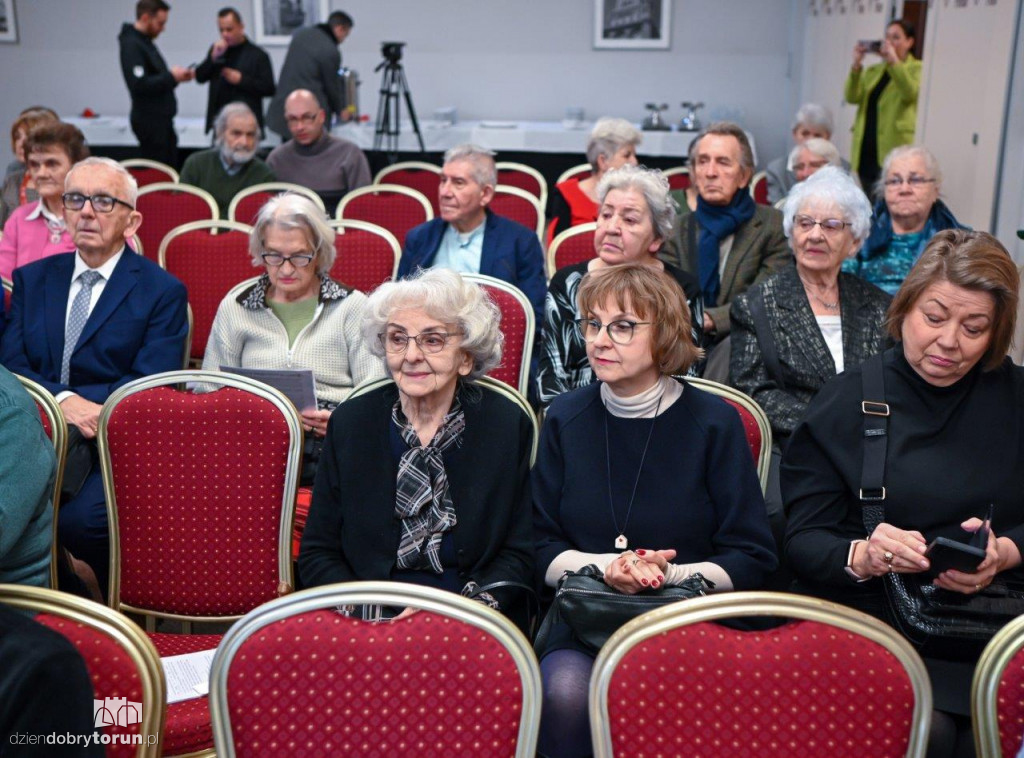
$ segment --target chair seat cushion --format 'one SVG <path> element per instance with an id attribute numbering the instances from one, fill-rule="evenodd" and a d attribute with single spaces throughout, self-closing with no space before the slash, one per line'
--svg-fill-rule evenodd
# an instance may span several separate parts
<path id="1" fill-rule="evenodd" d="M 202 697 L 169 704 L 163 738 L 163 756 L 175 756 L 213 748 L 212 726 L 207 697 Z M 217 648 L 222 636 L 218 634 L 199 634 L 195 635 L 181 634 L 152 633 L 148 635 L 162 658 Z"/>

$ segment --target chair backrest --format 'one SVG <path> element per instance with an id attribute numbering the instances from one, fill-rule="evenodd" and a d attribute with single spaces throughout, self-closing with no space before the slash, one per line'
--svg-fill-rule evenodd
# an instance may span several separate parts
<path id="1" fill-rule="evenodd" d="M 535 316 L 532 305 L 526 295 L 514 285 L 494 277 L 480 274 L 462 274 L 463 279 L 473 282 L 483 287 L 501 311 L 500 329 L 505 338 L 501 364 L 489 372 L 489 376 L 504 382 L 524 395 L 527 393 L 530 366 L 535 334 Z"/>
<path id="2" fill-rule="evenodd" d="M 62 482 L 67 455 L 68 439 L 68 427 L 60 405 L 52 394 L 43 386 L 24 376 L 16 375 L 21 384 L 36 404 L 44 430 L 53 445 L 56 457 L 56 471 L 52 498 L 53 526 L 51 547 L 50 586 L 57 589 L 58 527 L 58 515 Z"/>
<path id="3" fill-rule="evenodd" d="M 538 199 L 542 209 L 547 207 L 548 188 L 546 178 L 536 169 L 523 163 L 513 162 L 495 162 L 499 185 L 514 186 L 528 192 Z"/>
<path id="4" fill-rule="evenodd" d="M 685 190 L 691 186 L 691 180 L 689 168 L 685 166 L 680 166 L 667 169 L 663 172 L 669 182 L 670 190 Z"/>
<path id="5" fill-rule="evenodd" d="M 13 282 L 0 276 L 0 284 L 2 284 L 3 296 L 4 312 L 9 317 L 11 305 L 11 299 L 13 292 Z"/>
<path id="6" fill-rule="evenodd" d="M 1017 755 L 1021 747 L 1024 730 L 1024 632 L 1024 616 L 1012 620 L 992 638 L 981 655 L 975 669 L 971 691 L 973 724 L 977 756 L 981 758 L 997 758 Z"/>
<path id="7" fill-rule="evenodd" d="M 209 193 L 199 188 L 186 184 L 166 182 L 159 182 L 140 188 L 136 207 L 144 217 L 137 236 L 143 241 L 143 255 L 156 263 L 164 236 L 174 228 L 195 221 L 219 219 L 219 209 L 215 200 Z"/>
<path id="8" fill-rule="evenodd" d="M 530 643 L 507 618 L 477 602 L 438 589 L 394 582 L 354 582 L 324 586 L 289 595 L 256 609 L 230 629 L 218 647 L 211 671 L 210 703 L 216 752 L 221 758 L 265 754 L 293 745 L 309 757 L 345 755 L 460 755 L 480 758 L 534 755 L 539 725 L 540 673 Z M 339 606 L 380 604 L 418 608 L 420 612 L 395 623 L 371 623 L 339 614 Z"/>
<path id="9" fill-rule="evenodd" d="M 229 220 L 251 225 L 255 224 L 256 218 L 263 205 L 269 200 L 286 192 L 292 192 L 305 196 L 315 203 L 326 215 L 326 208 L 324 202 L 316 192 L 300 185 L 283 182 L 269 182 L 251 186 L 236 193 L 229 204 L 228 213 Z"/>
<path id="10" fill-rule="evenodd" d="M 255 271 L 248 246 L 251 226 L 230 221 L 200 221 L 183 225 L 172 230 L 165 236 L 159 251 L 159 265 L 185 283 L 193 321 L 189 356 L 201 363 L 218 306 L 229 290 L 237 283 L 252 276 Z"/>
<path id="11" fill-rule="evenodd" d="M 544 234 L 544 211 L 538 199 L 528 192 L 517 187 L 499 185 L 494 189 L 494 195 L 487 208 L 498 215 L 517 222 L 537 233 L 539 239 L 543 244 Z"/>
<path id="12" fill-rule="evenodd" d="M 0 603 L 37 614 L 35 620 L 66 637 L 82 656 L 91 680 L 94 700 L 105 701 L 109 698 L 123 699 L 126 710 L 121 725 L 117 723 L 118 707 L 95 712 L 96 723 L 104 725 L 101 733 L 111 738 L 105 752 L 108 758 L 155 758 L 160 755 L 166 707 L 166 684 L 158 653 L 143 631 L 129 619 L 97 603 L 66 593 L 30 586 L 0 584 Z M 138 713 L 130 708 L 137 705 Z"/>
<path id="13" fill-rule="evenodd" d="M 180 182 L 179 173 L 169 165 L 154 160 L 141 158 L 120 160 L 121 165 L 125 167 L 132 175 L 140 188 L 147 185 L 162 182 Z"/>
<path id="14" fill-rule="evenodd" d="M 573 177 L 577 177 L 581 180 L 592 174 L 592 167 L 588 162 L 571 167 L 560 174 L 555 184 L 559 184 Z"/>
<path id="15" fill-rule="evenodd" d="M 558 234 L 552 241 L 548 249 L 546 257 L 546 273 L 549 280 L 553 277 L 556 271 L 564 267 L 592 259 L 596 257 L 594 242 L 594 237 L 597 226 L 596 221 L 571 227 Z"/>
<path id="16" fill-rule="evenodd" d="M 595 756 L 658 754 L 773 757 L 813 755 L 847 758 L 865 755 L 864 736 L 871 735 L 871 756 L 924 756 L 931 716 L 932 696 L 927 670 L 913 647 L 890 626 L 858 611 L 810 597 L 770 592 L 735 592 L 697 598 L 649 612 L 624 625 L 605 644 L 596 658 L 590 681 L 590 720 Z M 713 622 L 751 616 L 789 618 L 797 621 L 764 631 L 740 631 Z M 664 702 L 689 703 L 692 707 L 661 707 Z"/>
<path id="17" fill-rule="evenodd" d="M 772 443 L 771 427 L 767 415 L 757 402 L 744 393 L 721 383 L 706 379 L 694 377 L 685 377 L 687 382 L 706 391 L 719 396 L 736 409 L 742 421 L 746 438 L 757 469 L 762 491 L 766 490 Z"/>
<path id="18" fill-rule="evenodd" d="M 771 205 L 768 198 L 768 188 L 766 171 L 759 171 L 752 177 L 749 189 L 751 195 L 757 204 L 766 205 Z"/>
<path id="19" fill-rule="evenodd" d="M 409 161 L 396 163 L 379 171 L 374 179 L 374 184 L 397 184 L 419 191 L 430 202 L 434 217 L 438 217 L 440 213 L 438 192 L 441 170 L 440 166 L 420 161 Z"/>
<path id="20" fill-rule="evenodd" d="M 99 419 L 98 440 L 111 538 L 110 604 L 115 610 L 198 619 L 236 618 L 292 586 L 291 531 L 302 449 L 301 422 L 293 404 L 278 390 L 244 377 L 213 371 L 171 371 L 143 378 L 119 388 L 105 403 Z M 179 383 L 195 387 L 201 391 L 179 390 Z"/>
<path id="21" fill-rule="evenodd" d="M 373 184 L 348 192 L 337 205 L 336 219 L 340 221 L 355 220 L 370 223 L 386 229 L 394 235 L 400 245 L 404 247 L 407 233 L 413 228 L 434 218 L 432 207 L 428 199 L 421 193 L 406 186 L 391 184 Z"/>
<path id="22" fill-rule="evenodd" d="M 336 232 L 335 241 L 337 256 L 330 272 L 331 277 L 365 293 L 370 293 L 383 282 L 393 280 L 397 274 L 401 251 L 400 243 L 391 232 L 374 224 L 352 220 L 343 220 L 330 223 Z"/>

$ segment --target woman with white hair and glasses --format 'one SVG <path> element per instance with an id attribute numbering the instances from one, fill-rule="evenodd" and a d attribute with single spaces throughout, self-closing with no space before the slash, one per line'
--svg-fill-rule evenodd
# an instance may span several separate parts
<path id="1" fill-rule="evenodd" d="M 829 109 L 816 103 L 804 103 L 794 116 L 792 131 L 794 150 L 802 146 L 810 139 L 830 140 L 833 130 L 833 118 Z M 792 167 L 792 150 L 790 154 L 781 156 L 769 162 L 765 168 L 768 191 L 768 199 L 771 204 L 775 204 L 786 196 L 792 187 L 799 181 Z"/>
<path id="2" fill-rule="evenodd" d="M 590 134 L 586 150 L 586 157 L 592 168 L 591 174 L 584 178 L 572 177 L 556 185 L 548 204 L 548 244 L 560 233 L 574 226 L 596 221 L 600 202 L 597 188 L 606 172 L 624 165 L 637 165 L 636 149 L 642 140 L 642 133 L 627 120 L 620 118 L 601 118 L 595 124 Z"/>
<path id="3" fill-rule="evenodd" d="M 481 288 L 448 269 L 436 268 L 415 273 L 410 279 L 382 284 L 370 297 L 362 328 L 363 338 L 394 380 L 342 403 L 331 417 L 299 560 L 299 572 L 305 587 L 355 580 L 393 580 L 434 587 L 466 595 L 507 613 L 516 595 L 506 586 L 487 591 L 488 584 L 510 582 L 528 586 L 532 579 L 533 555 L 529 477 L 533 427 L 520 406 L 500 393 L 482 390 L 475 382 L 501 361 L 500 311 Z"/>
<path id="4" fill-rule="evenodd" d="M 263 369 L 312 369 L 318 407 L 300 409 L 306 438 L 302 483 L 311 485 L 330 413 L 362 381 L 384 376 L 382 367 L 361 337 L 360 327 L 367 296 L 328 277 L 336 256 L 333 232 L 323 212 L 312 201 L 298 194 L 286 193 L 267 202 L 260 211 L 249 239 L 253 265 L 264 269 L 258 281 L 235 296 L 227 295 L 218 307 L 203 360 L 203 369 L 217 371 L 223 366 Z"/>

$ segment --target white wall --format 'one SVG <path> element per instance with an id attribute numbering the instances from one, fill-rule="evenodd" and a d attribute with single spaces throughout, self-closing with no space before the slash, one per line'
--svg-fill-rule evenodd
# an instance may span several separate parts
<path id="1" fill-rule="evenodd" d="M 509 3 L 478 0 L 331 0 L 331 8 L 344 8 L 356 20 L 353 33 L 343 46 L 344 62 L 359 71 L 364 82 L 360 98 L 365 113 L 376 110 L 381 40 L 408 42 L 403 62 L 418 113 L 428 118 L 435 108 L 455 104 L 461 118 L 560 120 L 567 105 L 583 105 L 588 118 L 611 114 L 640 121 L 645 101 L 668 102 L 673 122 L 683 116 L 680 101 L 697 98 L 709 104 L 702 117 L 740 120 L 755 136 L 763 163 L 784 151 L 789 145 L 789 121 L 797 104 L 790 70 L 800 68 L 793 27 L 803 23 L 797 0 L 673 0 L 672 47 L 667 51 L 593 50 L 593 0 L 518 0 Z M 117 35 L 121 24 L 133 17 L 134 0 L 91 2 L 64 0 L 18 1 L 19 45 L 0 45 L 0 70 L 5 72 L 0 108 L 0 127 L 5 130 L 23 106 L 38 103 L 50 105 L 63 114 L 80 113 L 86 106 L 104 115 L 128 114 L 129 101 L 118 63 Z M 215 11 L 227 1 L 175 0 L 166 31 L 157 43 L 170 65 L 200 61 L 216 33 Z M 178 87 L 179 114 L 197 116 L 205 113 L 206 88 L 192 83 Z M 252 22 L 252 0 L 235 3 L 247 22 Z M 270 47 L 276 73 L 283 62 L 285 48 Z M 0 166 L 11 158 L 6 140 L 0 140 Z"/>

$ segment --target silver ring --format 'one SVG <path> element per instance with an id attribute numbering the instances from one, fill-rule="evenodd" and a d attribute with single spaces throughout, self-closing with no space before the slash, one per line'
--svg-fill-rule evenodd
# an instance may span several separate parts
<path id="1" fill-rule="evenodd" d="M 886 564 L 891 564 L 894 558 L 894 554 L 890 551 L 885 551 L 883 555 L 883 559 Z"/>

